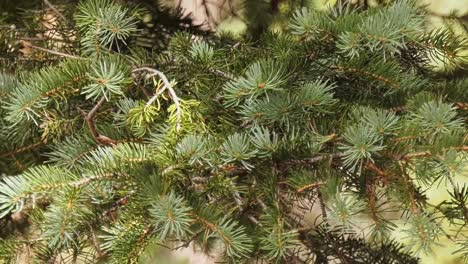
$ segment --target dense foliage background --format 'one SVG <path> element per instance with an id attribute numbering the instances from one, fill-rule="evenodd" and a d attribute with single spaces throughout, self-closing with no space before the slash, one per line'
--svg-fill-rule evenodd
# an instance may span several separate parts
<path id="1" fill-rule="evenodd" d="M 203 261 L 289 263 L 417 263 L 446 250 L 460 263 L 468 260 L 467 226 L 468 212 L 466 112 L 468 108 L 466 23 L 463 13 L 437 12 L 414 1 L 221 1 L 217 9 L 200 0 L 201 15 L 178 9 L 186 2 L 85 0 L 81 1 L 20 1 L 1 1 L 0 150 L 0 259 L 6 263 L 128 263 L 164 261 L 159 249 L 192 249 L 196 253 L 211 255 Z M 438 20 L 444 27 L 433 26 Z"/>

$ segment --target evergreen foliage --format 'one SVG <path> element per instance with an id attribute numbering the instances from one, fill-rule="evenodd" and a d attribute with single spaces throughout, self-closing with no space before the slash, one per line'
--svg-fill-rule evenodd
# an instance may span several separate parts
<path id="1" fill-rule="evenodd" d="M 138 44 L 145 27 L 144 16 L 152 12 L 143 5 L 123 4 L 107 0 L 83 0 L 62 14 L 56 9 L 57 32 L 63 39 L 49 39 L 30 46 L 33 55 L 21 55 L 2 44 L 0 51 L 7 66 L 17 62 L 16 66 L 4 69 L 0 76 L 0 180 L 0 223 L 8 225 L 8 232 L 1 233 L 0 258 L 7 263 L 26 247 L 32 251 L 31 259 L 39 263 L 75 262 L 137 263 L 149 244 L 160 244 L 175 248 L 195 245 L 207 252 L 219 252 L 225 261 L 237 263 L 255 259 L 273 263 L 325 263 L 335 260 L 345 263 L 418 263 L 419 254 L 429 254 L 440 237 L 448 234 L 459 246 L 457 253 L 466 260 L 468 249 L 465 232 L 468 221 L 468 186 L 457 183 L 466 179 L 468 140 L 466 122 L 468 106 L 468 78 L 453 78 L 452 73 L 466 66 L 462 51 L 468 48 L 466 40 L 444 30 L 424 31 L 424 10 L 410 1 L 399 0 L 377 8 L 358 8 L 343 2 L 326 12 L 302 7 L 292 14 L 285 30 L 237 40 L 228 35 L 197 33 L 197 28 L 182 27 L 170 35 L 167 45 L 150 47 Z M 428 204 L 423 188 L 438 184 L 450 189 L 450 198 L 437 205 Z M 398 222 L 404 222 L 404 235 L 410 246 L 400 245 L 391 238 Z M 31 39 L 29 30 L 20 30 L 14 38 Z M 443 72 L 433 70 L 434 60 L 446 64 Z M 6 43 L 12 40 L 9 27 L 0 37 Z M 252 25 L 250 32 L 262 32 L 263 24 Z M 26 231 L 13 224 L 27 221 Z M 451 230 L 443 230 L 442 221 L 449 221 Z"/>

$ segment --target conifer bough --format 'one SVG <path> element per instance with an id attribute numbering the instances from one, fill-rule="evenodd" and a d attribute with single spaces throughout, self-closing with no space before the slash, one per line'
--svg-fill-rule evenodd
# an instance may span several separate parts
<path id="1" fill-rule="evenodd" d="M 452 73 L 463 69 L 466 40 L 446 30 L 424 31 L 425 13 L 410 1 L 399 1 L 374 9 L 356 9 L 351 5 L 341 4 L 326 12 L 300 8 L 292 14 L 286 28 L 280 33 L 266 32 L 255 39 L 234 40 L 228 35 L 201 35 L 196 38 L 186 29 L 173 33 L 166 49 L 142 47 L 135 40 L 140 36 L 143 16 L 148 10 L 131 4 L 121 5 L 109 0 L 86 0 L 79 3 L 73 15 L 47 3 L 67 27 L 56 29 L 64 34 L 75 33 L 67 45 L 40 46 L 59 40 L 31 44 L 34 54 L 50 58 L 52 62 L 32 63 L 23 59 L 11 72 L 6 68 L 0 77 L 1 108 L 0 113 L 0 161 L 2 173 L 0 184 L 0 222 L 7 227 L 1 234 L 0 259 L 13 261 L 24 247 L 32 252 L 31 259 L 42 263 L 75 262 L 136 263 L 156 245 L 165 245 L 173 249 L 195 245 L 203 252 L 217 251 L 220 259 L 230 262 L 262 261 L 277 263 L 416 263 L 420 254 L 429 254 L 441 237 L 448 236 L 459 245 L 456 254 L 467 261 L 468 188 L 466 182 L 468 139 L 466 127 L 468 92 L 466 78 L 452 78 Z M 438 184 L 450 191 L 450 197 L 437 205 L 430 204 L 425 195 L 425 188 Z M 397 225 L 403 226 L 405 245 L 393 241 Z M 435 71 L 433 62 L 444 63 L 444 71 Z M 20 221 L 27 222 L 27 230 L 17 227 Z M 449 223 L 449 229 L 441 227 L 444 221 Z"/>

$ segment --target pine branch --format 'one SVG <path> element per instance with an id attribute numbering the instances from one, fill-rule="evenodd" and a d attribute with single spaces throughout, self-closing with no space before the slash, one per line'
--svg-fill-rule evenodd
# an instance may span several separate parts
<path id="1" fill-rule="evenodd" d="M 46 142 L 43 140 L 39 141 L 30 145 L 19 148 L 5 153 L 1 153 L 0 156 L 0 158 L 6 157 L 18 154 L 32 150 L 37 148 L 45 144 Z"/>
<path id="2" fill-rule="evenodd" d="M 378 167 L 375 163 L 371 162 L 367 162 L 365 166 L 368 169 L 374 172 L 382 179 L 385 186 L 388 185 L 389 181 L 389 176 L 383 169 Z"/>
<path id="3" fill-rule="evenodd" d="M 300 193 L 313 189 L 315 189 L 319 187 L 325 183 L 322 182 L 317 182 L 319 183 L 314 183 L 303 186 L 301 188 L 297 189 L 297 192 Z"/>
<path id="4" fill-rule="evenodd" d="M 69 58 L 73 59 L 86 60 L 86 58 L 84 58 L 57 51 L 48 49 L 41 47 L 37 46 L 27 42 L 23 42 L 23 43 L 25 46 L 25 47 L 34 49 L 38 50 L 52 54 L 57 55 L 61 57 Z"/>

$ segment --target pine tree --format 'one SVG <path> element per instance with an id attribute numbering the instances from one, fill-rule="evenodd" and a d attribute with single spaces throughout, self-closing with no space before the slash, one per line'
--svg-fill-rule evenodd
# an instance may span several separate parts
<path id="1" fill-rule="evenodd" d="M 418 263 L 418 255 L 430 253 L 440 237 L 448 236 L 459 244 L 458 254 L 467 261 L 468 186 L 460 183 L 466 174 L 468 142 L 466 123 L 468 104 L 468 79 L 458 73 L 464 71 L 466 40 L 448 30 L 424 30 L 425 12 L 411 1 L 397 1 L 375 8 L 359 8 L 343 2 L 325 12 L 298 6 L 282 31 L 270 32 L 252 22 L 249 26 L 255 34 L 237 40 L 228 34 L 208 34 L 193 27 L 179 26 L 185 18 L 159 19 L 170 16 L 167 10 L 152 10 L 144 4 L 120 3 L 109 0 L 83 0 L 76 4 L 65 1 L 55 6 L 45 0 L 46 7 L 31 4 L 16 16 L 3 15 L 0 51 L 4 68 L 0 78 L 0 161 L 2 174 L 0 184 L 0 259 L 13 262 L 26 247 L 31 253 L 31 262 L 46 263 L 136 263 L 150 244 L 177 248 L 195 245 L 201 251 L 221 250 L 226 262 L 264 261 L 274 263 Z M 434 184 L 451 190 L 450 198 L 437 205 L 429 204 L 425 196 L 425 188 Z M 157 45 L 142 45 L 150 23 L 161 36 Z M 391 237 L 399 222 L 404 222 L 405 246 Z M 442 229 L 442 222 L 449 221 L 451 230 Z M 443 70 L 435 69 L 435 63 L 444 64 Z"/>

